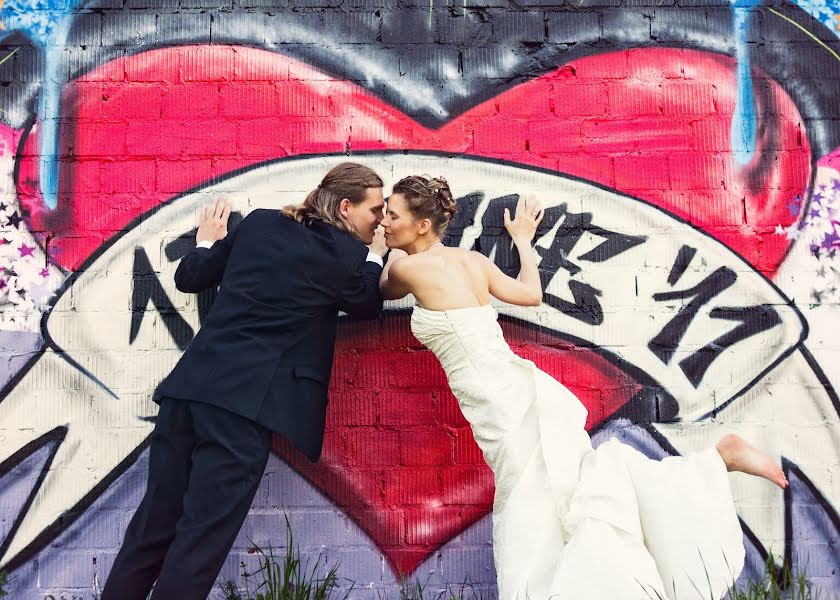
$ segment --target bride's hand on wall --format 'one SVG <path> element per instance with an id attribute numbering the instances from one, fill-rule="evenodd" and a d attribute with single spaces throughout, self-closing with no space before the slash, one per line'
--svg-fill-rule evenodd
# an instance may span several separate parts
<path id="1" fill-rule="evenodd" d="M 504 214 L 504 224 L 506 229 L 514 241 L 522 240 L 530 244 L 535 235 L 537 227 L 543 218 L 544 210 L 538 198 L 532 194 L 528 195 L 520 195 L 517 204 L 514 219 L 511 218 L 509 209 L 506 208 Z"/>

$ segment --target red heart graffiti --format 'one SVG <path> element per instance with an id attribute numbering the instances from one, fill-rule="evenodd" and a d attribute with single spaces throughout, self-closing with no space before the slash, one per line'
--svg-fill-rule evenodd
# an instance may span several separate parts
<path id="1" fill-rule="evenodd" d="M 718 238 L 766 273 L 775 272 L 788 246 L 783 236 L 772 235 L 773 227 L 795 221 L 786 205 L 807 186 L 811 159 L 795 105 L 777 84 L 756 73 L 759 131 L 756 159 L 742 171 L 732 168 L 729 134 L 735 96 L 734 62 L 725 56 L 675 49 L 630 50 L 586 58 L 508 90 L 462 114 L 439 129 L 429 129 L 350 82 L 334 80 L 308 66 L 273 53 L 243 47 L 193 46 L 157 50 L 113 61 L 68 84 L 64 92 L 59 208 L 50 212 L 43 206 L 38 191 L 35 131 L 21 145 L 18 191 L 30 228 L 55 234 L 49 247 L 55 262 L 74 270 L 109 237 L 138 216 L 178 194 L 235 170 L 282 156 L 385 149 L 413 149 L 482 156 L 569 173 L 655 203 Z M 435 549 L 491 509 L 493 480 L 432 356 L 410 336 L 406 317 L 391 315 L 376 324 L 346 324 L 339 337 L 324 452 L 321 462 L 313 466 L 278 439 L 274 449 L 356 520 L 401 573 L 409 573 Z M 504 324 L 514 347 L 571 388 L 590 410 L 590 428 L 609 416 L 637 392 L 639 386 L 593 352 L 571 347 L 522 326 Z"/>

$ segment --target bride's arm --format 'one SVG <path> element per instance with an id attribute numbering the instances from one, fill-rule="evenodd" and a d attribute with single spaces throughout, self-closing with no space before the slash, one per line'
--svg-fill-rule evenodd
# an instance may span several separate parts
<path id="1" fill-rule="evenodd" d="M 495 297 L 505 302 L 518 305 L 529 306 L 539 305 L 542 301 L 542 286 L 536 263 L 536 259 L 531 243 L 544 213 L 538 200 L 533 197 L 520 196 L 516 209 L 515 217 L 511 220 L 509 210 L 505 208 L 505 227 L 512 238 L 518 252 L 521 266 L 518 278 L 514 279 L 503 273 L 490 259 L 485 257 L 485 266 L 488 276 L 489 291 Z"/>
<path id="2" fill-rule="evenodd" d="M 379 284 L 382 295 L 385 300 L 393 300 L 401 298 L 412 292 L 405 278 L 405 261 L 400 260 L 408 255 L 403 251 L 396 249 L 391 249 L 389 255 L 389 259 L 381 274 Z M 403 263 L 398 265 L 399 262 Z"/>

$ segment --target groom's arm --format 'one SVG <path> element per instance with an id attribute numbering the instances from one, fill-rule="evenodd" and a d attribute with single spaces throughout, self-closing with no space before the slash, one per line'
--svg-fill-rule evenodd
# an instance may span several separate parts
<path id="1" fill-rule="evenodd" d="M 220 284 L 236 233 L 235 228 L 223 239 L 215 242 L 205 241 L 199 242 L 195 248 L 181 259 L 174 276 L 175 285 L 178 290 L 188 293 L 197 293 Z"/>
<path id="2" fill-rule="evenodd" d="M 352 316 L 360 318 L 375 318 L 382 311 L 383 299 L 379 289 L 379 278 L 382 271 L 382 259 L 375 253 L 369 252 L 366 259 L 349 278 L 340 291 L 339 308 Z"/>
<path id="3" fill-rule="evenodd" d="M 228 222 L 231 211 L 231 203 L 218 198 L 213 206 L 207 205 L 202 209 L 196 234 L 197 246 L 180 261 L 174 276 L 175 283 L 178 290 L 189 293 L 197 293 L 220 284 L 236 233 L 236 229 L 228 230 Z"/>

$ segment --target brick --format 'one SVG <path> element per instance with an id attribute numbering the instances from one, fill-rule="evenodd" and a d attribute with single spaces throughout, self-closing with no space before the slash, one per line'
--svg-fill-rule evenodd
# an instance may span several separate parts
<path id="1" fill-rule="evenodd" d="M 339 319 L 337 331 L 337 336 L 341 338 L 342 344 L 346 344 L 358 351 L 371 350 L 369 349 L 382 350 L 382 324 L 380 320 L 357 320 L 349 318 Z"/>
<path id="2" fill-rule="evenodd" d="M 160 9 L 164 8 L 175 9 L 178 7 L 178 0 L 125 0 L 125 7 L 133 9 Z"/>
<path id="3" fill-rule="evenodd" d="M 717 119 L 700 118 L 690 122 L 690 135 L 687 140 L 689 146 L 699 151 L 708 151 L 717 152 L 726 151 L 731 148 L 731 121 L 727 120 Z"/>
<path id="4" fill-rule="evenodd" d="M 399 76 L 420 81 L 457 81 L 461 76 L 459 69 L 459 55 L 456 49 L 442 48 L 437 44 L 433 45 L 417 44 L 399 52 Z"/>
<path id="5" fill-rule="evenodd" d="M 159 121 L 146 121 L 137 119 L 132 121 L 127 125 L 125 134 L 126 138 L 126 155 L 130 156 L 155 157 L 153 156 L 172 157 L 182 154 L 184 145 L 183 126 L 179 121 L 169 120 L 163 124 Z"/>
<path id="6" fill-rule="evenodd" d="M 400 439 L 401 463 L 405 465 L 443 465 L 454 464 L 454 438 L 448 431 L 437 429 L 431 430 L 421 430 L 403 431 Z"/>
<path id="7" fill-rule="evenodd" d="M 379 393 L 380 407 L 380 415 L 382 426 L 393 427 L 403 430 L 408 427 L 440 425 L 441 421 L 441 416 L 435 394 L 430 392 L 420 393 L 408 393 L 397 390 L 389 390 Z"/>
<path id="8" fill-rule="evenodd" d="M 439 406 L 439 411 L 442 424 L 452 429 L 460 429 L 469 425 L 464 417 L 460 407 L 452 392 L 444 389 L 443 391 L 434 393 L 437 398 Z"/>
<path id="9" fill-rule="evenodd" d="M 193 119 L 204 120 L 218 115 L 222 92 L 228 93 L 227 86 L 215 83 L 208 83 L 202 84 L 195 83 L 191 84 L 176 84 L 163 87 L 158 101 L 160 106 L 161 118 L 166 119 Z"/>
<path id="10" fill-rule="evenodd" d="M 694 32 L 708 31 L 708 25 L 705 10 L 701 9 L 674 7 L 653 10 L 650 28 L 650 35 L 653 40 L 659 42 L 667 42 L 684 41 Z"/>
<path id="11" fill-rule="evenodd" d="M 181 76 L 184 81 L 224 81 L 232 79 L 234 59 L 235 54 L 233 49 L 228 47 L 218 47 L 186 46 L 179 50 L 181 61 Z"/>
<path id="12" fill-rule="evenodd" d="M 546 81 L 534 81 L 520 87 L 515 87 L 509 90 L 493 99 L 496 105 L 497 112 L 505 118 L 516 117 L 543 118 L 553 110 L 554 92 L 558 84 L 552 84 Z"/>
<path id="13" fill-rule="evenodd" d="M 434 16 L 427 11 L 400 10 L 402 11 L 384 12 L 381 31 L 382 42 L 386 44 L 420 44 L 435 42 L 434 34 L 427 25 L 434 20 Z"/>
<path id="14" fill-rule="evenodd" d="M 169 160 L 158 158 L 156 162 L 156 174 L 157 190 L 163 192 L 174 194 L 178 194 L 197 185 L 201 182 L 212 177 L 212 162 L 210 158 L 196 158 L 190 159 L 179 155 Z"/>
<path id="15" fill-rule="evenodd" d="M 606 93 L 608 100 L 608 107 L 607 112 L 612 115 L 656 116 L 663 113 L 661 83 L 630 79 L 623 82 L 607 82 Z"/>
<path id="16" fill-rule="evenodd" d="M 181 69 L 180 65 L 181 59 L 178 53 L 171 52 L 164 55 L 156 52 L 143 53 L 121 63 L 125 69 L 125 79 L 132 82 L 145 82 L 152 83 L 156 82 L 173 83 L 178 81 Z"/>
<path id="17" fill-rule="evenodd" d="M 421 343 L 412 335 L 410 327 L 410 313 L 406 311 L 401 313 L 389 312 L 384 313 L 382 320 L 383 334 L 383 340 L 382 345 L 383 349 L 390 349 L 394 350 L 399 349 L 419 349 L 423 347 Z"/>
<path id="18" fill-rule="evenodd" d="M 546 15 L 546 21 L 548 37 L 548 41 L 552 43 L 577 43 L 581 38 L 588 39 L 597 39 L 601 37 L 600 14 L 596 11 L 576 11 L 572 12 L 551 12 Z"/>
<path id="19" fill-rule="evenodd" d="M 18 83 L 35 82 L 39 83 L 43 80 L 42 61 L 42 56 L 39 50 L 32 48 L 22 47 L 18 47 L 13 57 L 4 64 L 4 77 L 9 78 L 12 83 Z"/>
<path id="20" fill-rule="evenodd" d="M 324 20 L 324 31 L 329 35 L 346 43 L 356 43 L 365 44 L 370 43 L 377 39 L 382 25 L 382 16 L 374 12 L 343 12 L 325 12 L 323 16 Z"/>
<path id="21" fill-rule="evenodd" d="M 492 586 L 496 583 L 496 572 L 494 566 L 492 548 L 487 547 L 453 548 L 448 547 L 441 550 L 445 580 L 449 582 L 460 583 L 466 582 L 465 598 L 471 593 L 476 593 L 475 589 L 482 584 Z M 459 590 L 456 584 L 455 589 Z"/>
<path id="22" fill-rule="evenodd" d="M 183 138 L 183 146 L 186 154 L 190 156 L 210 156 L 214 157 L 235 154 L 237 150 L 236 133 L 232 128 L 215 128 L 209 123 L 198 120 L 193 120 L 181 127 L 181 134 Z"/>
<path id="23" fill-rule="evenodd" d="M 248 83 L 231 83 L 224 85 L 219 96 L 219 115 L 224 118 L 251 118 L 268 117 L 277 114 L 278 102 L 278 94 L 276 86 L 269 82 L 250 82 Z"/>
<path id="24" fill-rule="evenodd" d="M 60 589 L 71 588 L 89 588 L 93 581 L 93 554 L 89 552 L 57 552 L 49 554 L 38 562 L 38 573 L 40 587 L 46 590 L 54 588 Z"/>
<path id="25" fill-rule="evenodd" d="M 409 545 L 425 543 L 440 544 L 447 542 L 448 532 L 442 529 L 435 530 L 436 535 L 430 535 L 427 524 L 428 521 L 440 521 L 452 524 L 461 524 L 465 526 L 474 522 L 484 515 L 484 511 L 478 509 L 458 508 L 446 506 L 441 506 L 424 509 L 408 509 L 406 513 L 414 516 L 407 520 L 406 541 Z"/>
<path id="26" fill-rule="evenodd" d="M 559 116 L 597 117 L 608 113 L 608 98 L 606 85 L 602 83 L 580 83 L 575 82 L 567 84 L 553 84 L 553 104 L 555 113 Z"/>
<path id="27" fill-rule="evenodd" d="M 163 13 L 158 15 L 157 22 L 157 37 L 159 46 L 179 46 L 187 44 L 201 44 L 211 42 L 212 27 L 210 13 Z"/>
<path id="28" fill-rule="evenodd" d="M 468 468 L 462 467 L 445 468 L 441 472 L 444 503 L 452 505 L 462 505 L 469 504 L 482 506 L 488 510 L 492 509 L 492 491 L 494 487 L 494 477 L 490 468 L 485 465 L 479 465 Z M 484 490 L 483 496 L 477 493 Z"/>
<path id="29" fill-rule="evenodd" d="M 675 80 L 669 80 L 662 83 L 662 112 L 666 115 L 712 115 L 717 112 L 718 94 L 715 83 L 711 82 L 682 82 Z"/>
<path id="30" fill-rule="evenodd" d="M 438 498 L 441 493 L 440 473 L 438 469 L 429 469 L 411 468 L 413 469 L 386 470 L 384 477 L 384 501 L 387 508 L 394 505 L 401 507 L 426 504 L 430 498 Z"/>
<path id="31" fill-rule="evenodd" d="M 267 81 L 276 82 L 289 80 L 289 72 L 287 64 L 283 61 L 276 60 L 276 54 L 267 52 L 256 51 L 246 48 L 236 48 L 234 52 L 234 80 L 239 81 Z"/>
<path id="32" fill-rule="evenodd" d="M 485 14 L 470 10 L 454 12 L 435 12 L 435 24 L 436 42 L 455 45 L 467 43 L 474 46 L 479 46 L 493 40 L 493 24 L 491 20 L 487 19 Z"/>
<path id="33" fill-rule="evenodd" d="M 505 10 L 493 21 L 493 33 L 497 42 L 506 43 L 541 42 L 546 39 L 546 20 L 542 11 L 533 11 L 525 12 Z"/>
<path id="34" fill-rule="evenodd" d="M 353 376 L 352 380 L 348 381 L 351 386 L 363 389 L 379 391 L 389 389 L 392 382 L 392 372 L 399 368 L 400 363 L 406 359 L 405 353 L 377 352 L 366 352 L 358 356 L 357 363 L 357 369 Z"/>
<path id="35" fill-rule="evenodd" d="M 711 189 L 715 190 L 732 188 L 732 172 L 730 167 L 721 155 L 708 153 L 699 155 L 695 153 L 671 153 L 668 157 L 668 168 L 671 184 L 676 190 Z"/>
<path id="36" fill-rule="evenodd" d="M 389 466 L 400 464 L 400 434 L 396 432 L 369 428 L 347 428 L 340 433 L 345 456 L 349 459 L 353 459 L 352 466 Z"/>
<path id="37" fill-rule="evenodd" d="M 208 9 L 228 9 L 232 7 L 232 0 L 179 0 L 179 4 L 181 8 L 196 8 L 205 10 Z"/>
<path id="38" fill-rule="evenodd" d="M 118 124 L 93 123 L 89 124 L 77 123 L 74 127 L 73 136 L 66 142 L 62 140 L 61 154 L 69 152 L 72 156 L 80 158 L 102 156 L 104 152 L 109 157 L 123 156 L 125 152 L 126 128 L 124 124 Z M 69 147 L 64 147 L 63 143 L 68 143 Z M 104 144 L 103 140 L 108 140 Z"/>
<path id="39" fill-rule="evenodd" d="M 83 165 L 83 161 L 73 160 L 63 160 L 60 171 L 61 175 L 59 179 L 59 194 L 94 194 L 98 192 L 102 189 L 101 173 L 99 161 L 90 161 Z M 73 172 L 72 178 L 63 174 Z"/>
<path id="40" fill-rule="evenodd" d="M 156 42 L 156 15 L 147 13 L 125 12 L 105 13 L 102 18 L 102 40 L 108 40 L 110 45 L 131 47 L 132 48 L 141 47 L 146 45 L 151 46 Z"/>
<path id="41" fill-rule="evenodd" d="M 484 47 L 469 47 L 463 50 L 463 71 L 466 76 L 471 78 L 507 80 L 511 72 L 515 72 L 518 66 L 522 66 L 525 50 L 507 46 L 494 46 Z"/>
<path id="42" fill-rule="evenodd" d="M 291 141 L 291 152 L 295 154 L 338 152 L 346 151 L 350 133 L 350 123 L 343 119 L 326 118 L 313 118 L 309 119 L 298 119 L 288 125 L 289 135 L 287 139 L 283 141 L 284 147 Z"/>
<path id="43" fill-rule="evenodd" d="M 671 184 L 668 169 L 664 168 L 651 169 L 650 165 L 654 162 L 658 163 L 665 167 L 667 156 L 652 156 L 648 154 L 644 156 L 618 156 L 613 159 L 617 188 L 623 191 L 638 190 L 668 190 Z"/>
<path id="44" fill-rule="evenodd" d="M 103 167 L 103 191 L 108 194 L 121 193 L 129 193 L 151 191 L 155 189 L 155 160 L 131 160 L 105 163 Z"/>
<path id="45" fill-rule="evenodd" d="M 161 116 L 162 104 L 162 97 L 165 87 L 160 83 L 109 83 L 101 84 L 102 110 L 102 119 L 114 122 L 124 122 L 131 119 L 157 119 Z"/>
<path id="46" fill-rule="evenodd" d="M 73 25 L 69 30 L 67 39 L 65 43 L 68 46 L 102 46 L 103 15 L 95 13 L 79 13 L 74 16 Z"/>
<path id="47" fill-rule="evenodd" d="M 603 59 L 598 61 L 593 61 L 585 59 L 574 60 L 566 64 L 564 69 L 571 70 L 571 72 L 578 81 L 584 83 L 590 81 L 604 82 L 610 79 L 626 79 L 629 69 L 627 56 L 629 51 L 621 50 L 613 53 L 598 55 Z M 609 60 L 602 60 L 605 58 L 609 58 Z"/>
<path id="48" fill-rule="evenodd" d="M 327 414 L 327 428 L 352 427 L 373 427 L 380 423 L 379 417 L 382 401 L 375 392 L 357 391 L 330 393 L 330 401 Z"/>
<path id="49" fill-rule="evenodd" d="M 436 391 L 442 389 L 446 389 L 448 385 L 446 379 L 445 374 L 437 359 L 431 351 L 419 351 L 397 357 L 394 357 L 391 384 L 400 389 L 408 391 L 423 391 L 427 390 Z"/>
<path id="50" fill-rule="evenodd" d="M 503 153 L 522 153 L 526 151 L 528 125 L 527 121 L 509 120 L 493 120 L 491 127 L 481 126 L 474 131 L 474 141 L 476 152 L 498 154 Z"/>

